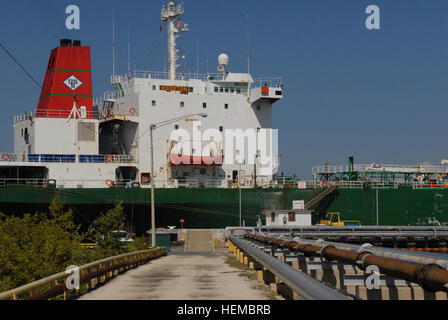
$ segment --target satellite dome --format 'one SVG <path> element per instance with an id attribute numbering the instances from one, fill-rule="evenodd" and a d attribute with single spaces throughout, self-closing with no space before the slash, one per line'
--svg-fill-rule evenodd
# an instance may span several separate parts
<path id="1" fill-rule="evenodd" d="M 225 66 L 228 65 L 229 61 L 229 56 L 227 54 L 223 53 L 219 55 L 218 60 L 218 64 L 221 65 Z"/>

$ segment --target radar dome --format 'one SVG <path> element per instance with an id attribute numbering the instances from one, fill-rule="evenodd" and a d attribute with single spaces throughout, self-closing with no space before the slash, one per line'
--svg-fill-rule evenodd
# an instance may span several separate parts
<path id="1" fill-rule="evenodd" d="M 219 65 L 223 65 L 224 66 L 228 65 L 229 61 L 229 56 L 226 54 L 224 53 L 219 55 L 218 60 Z"/>

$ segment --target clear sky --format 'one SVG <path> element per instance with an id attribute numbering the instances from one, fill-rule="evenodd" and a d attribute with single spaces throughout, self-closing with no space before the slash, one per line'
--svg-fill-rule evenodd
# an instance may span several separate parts
<path id="1" fill-rule="evenodd" d="M 310 178 L 312 165 L 322 165 L 332 157 L 335 163 L 346 163 L 348 155 L 353 155 L 357 163 L 412 164 L 426 162 L 437 164 L 448 157 L 447 139 L 448 57 L 448 1 L 444 0 L 242 0 L 185 0 L 184 21 L 190 24 L 190 31 L 178 41 L 186 57 L 186 70 L 196 71 L 196 48 L 199 44 L 199 68 L 201 73 L 206 73 L 206 57 L 208 57 L 210 71 L 215 71 L 217 56 L 224 51 L 230 55 L 230 71 L 246 72 L 246 14 L 249 14 L 253 77 L 283 77 L 285 85 L 285 99 L 273 106 L 273 127 L 279 129 L 281 161 L 281 172 Z M 22 63 L 39 82 L 43 81 L 50 50 L 58 46 L 60 38 L 78 39 L 92 48 L 94 95 L 98 96 L 111 89 L 109 81 L 112 70 L 112 7 L 116 12 L 117 64 L 118 73 L 127 73 L 128 26 L 131 30 L 131 69 L 156 71 L 163 69 L 162 61 L 166 51 L 160 31 L 161 0 L 96 1 L 34 0 L 0 1 L 0 40 Z M 13 152 L 12 116 L 36 108 L 40 90 L 4 53 L 0 51 L 0 92 L 1 98 L 0 151 Z M 68 31 L 65 27 L 65 7 L 72 3 L 81 8 L 81 31 Z M 381 9 L 381 30 L 367 30 L 365 26 L 365 8 L 372 3 Z"/>

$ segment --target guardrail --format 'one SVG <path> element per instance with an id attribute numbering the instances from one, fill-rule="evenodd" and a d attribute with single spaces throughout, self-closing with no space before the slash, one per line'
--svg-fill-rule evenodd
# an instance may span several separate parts
<path id="1" fill-rule="evenodd" d="M 374 164 L 356 164 L 352 166 L 346 165 L 312 166 L 312 173 L 319 174 L 335 174 L 351 172 L 385 172 L 408 173 L 448 173 L 448 166 L 424 165 L 396 165 L 378 164 L 372 163 Z"/>
<path id="2" fill-rule="evenodd" d="M 0 162 L 22 162 L 45 163 L 76 163 L 77 161 L 80 163 L 136 163 L 138 162 L 137 158 L 130 155 L 79 155 L 77 156 L 73 154 L 32 154 L 4 153 L 0 153 Z"/>
<path id="3" fill-rule="evenodd" d="M 104 282 L 120 273 L 124 272 L 129 269 L 136 267 L 149 261 L 164 256 L 168 252 L 163 248 L 154 248 L 152 249 L 129 253 L 96 261 L 83 266 L 79 267 L 80 282 L 80 286 L 84 285 L 86 289 L 91 289 L 99 282 Z M 31 300 L 47 300 L 60 297 L 66 300 L 71 293 L 79 294 L 81 288 L 71 290 L 66 288 L 66 280 L 71 274 L 63 271 L 59 273 L 6 292 L 0 293 L 0 300 L 16 300 L 20 299 Z"/>

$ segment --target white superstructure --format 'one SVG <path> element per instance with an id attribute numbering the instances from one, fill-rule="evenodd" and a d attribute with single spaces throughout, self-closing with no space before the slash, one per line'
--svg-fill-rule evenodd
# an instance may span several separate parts
<path id="1" fill-rule="evenodd" d="M 278 158 L 276 154 L 276 133 L 272 129 L 272 104 L 283 98 L 283 87 L 281 79 L 254 80 L 249 73 L 234 73 L 227 69 L 229 58 L 225 53 L 218 56 L 217 67 L 218 73 L 205 75 L 178 73 L 178 51 L 176 47 L 176 40 L 182 32 L 188 31 L 188 25 L 182 22 L 183 6 L 171 1 L 162 10 L 162 20 L 168 24 L 168 73 L 137 71 L 123 75 L 113 75 L 110 80 L 115 90 L 96 100 L 93 117 L 86 117 L 79 112 L 65 118 L 47 118 L 28 113 L 14 118 L 14 154 L 0 154 L 0 181 L 30 179 L 38 184 L 52 180 L 60 187 L 74 187 L 97 188 L 129 185 L 129 182 L 138 182 L 143 187 L 150 187 L 150 179 L 155 179 L 156 186 L 161 188 L 192 187 L 233 187 L 237 184 L 242 186 L 269 185 L 278 165 Z M 151 173 L 149 126 L 176 118 L 184 118 L 154 130 L 154 173 Z M 232 149 L 228 149 L 229 141 L 234 139 L 229 133 L 239 132 L 246 136 L 243 148 L 236 140 Z M 176 163 L 175 158 L 190 159 L 190 163 Z M 261 163 L 262 154 L 271 159 L 269 164 Z M 179 138 L 179 133 L 188 133 L 190 139 Z M 191 116 L 197 114 L 207 114 L 206 118 Z M 216 138 L 216 133 L 222 134 L 222 138 Z M 249 139 L 254 132 L 254 140 Z"/>

